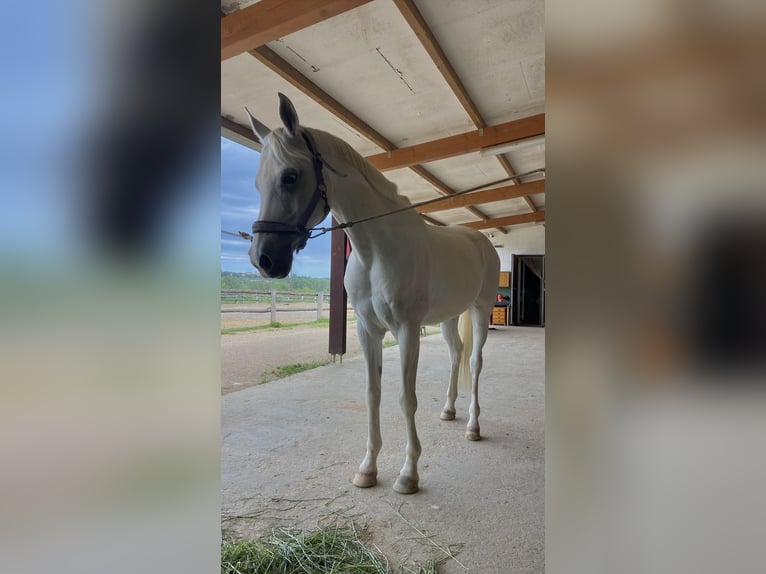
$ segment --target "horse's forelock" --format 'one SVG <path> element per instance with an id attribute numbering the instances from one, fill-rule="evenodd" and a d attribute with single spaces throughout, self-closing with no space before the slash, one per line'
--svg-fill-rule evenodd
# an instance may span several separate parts
<path id="1" fill-rule="evenodd" d="M 302 158 L 306 159 L 308 153 L 305 147 L 300 145 L 299 141 L 294 137 L 290 137 L 283 128 L 278 128 L 271 132 L 267 137 L 262 152 L 258 178 L 259 189 L 264 184 L 271 179 L 272 174 L 276 171 L 280 171 L 285 167 L 289 165 L 294 165 Z"/>
<path id="2" fill-rule="evenodd" d="M 292 137 L 288 135 L 284 128 L 278 128 L 270 133 L 266 144 L 272 155 L 272 161 L 276 160 L 286 165 L 292 163 L 301 158 L 307 156 L 307 151 L 300 137 Z"/>

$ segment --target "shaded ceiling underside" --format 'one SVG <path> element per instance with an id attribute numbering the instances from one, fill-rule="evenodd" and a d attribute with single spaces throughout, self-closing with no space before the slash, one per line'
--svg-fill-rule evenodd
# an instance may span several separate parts
<path id="1" fill-rule="evenodd" d="M 545 218 L 544 3 L 538 0 L 418 0 L 262 0 L 258 2 L 225 0 L 221 2 L 222 58 L 222 135 L 258 150 L 243 107 L 247 105 L 265 125 L 280 126 L 276 94 L 281 91 L 292 99 L 304 125 L 322 129 L 344 139 L 396 184 L 400 192 L 415 203 L 475 188 L 481 190 L 433 204 L 419 210 L 430 224 L 463 224 L 486 231 L 506 231 L 510 226 L 543 224 Z M 506 178 L 535 171 L 512 181 Z"/>

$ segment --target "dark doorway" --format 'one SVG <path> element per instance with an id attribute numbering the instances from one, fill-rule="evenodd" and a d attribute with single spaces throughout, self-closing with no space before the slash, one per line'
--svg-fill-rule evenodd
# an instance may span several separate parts
<path id="1" fill-rule="evenodd" d="M 545 294 L 544 255 L 513 255 L 512 322 L 516 325 L 545 326 Z"/>

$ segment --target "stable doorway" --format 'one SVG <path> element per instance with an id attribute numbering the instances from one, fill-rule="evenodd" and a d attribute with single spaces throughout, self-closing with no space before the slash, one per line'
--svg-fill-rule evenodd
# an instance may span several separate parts
<path id="1" fill-rule="evenodd" d="M 512 302 L 512 321 L 513 325 L 534 326 L 545 326 L 545 274 L 544 255 L 513 255 L 512 267 L 513 271 Z"/>

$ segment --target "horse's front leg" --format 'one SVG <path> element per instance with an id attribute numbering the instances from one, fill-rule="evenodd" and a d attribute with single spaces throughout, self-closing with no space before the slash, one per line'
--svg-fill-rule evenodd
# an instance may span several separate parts
<path id="1" fill-rule="evenodd" d="M 400 396 L 400 404 L 405 417 L 407 433 L 406 455 L 405 462 L 393 487 L 395 491 L 404 494 L 410 494 L 418 491 L 419 476 L 417 472 L 417 463 L 421 453 L 421 446 L 417 434 L 415 424 L 415 415 L 417 408 L 416 385 L 416 377 L 420 343 L 419 330 L 419 324 L 403 326 L 398 330 L 397 338 L 400 349 L 400 354 L 402 373 L 402 392 Z"/>
<path id="2" fill-rule="evenodd" d="M 377 458 L 382 446 L 382 440 L 380 428 L 380 413 L 382 362 L 382 343 L 384 332 L 371 333 L 358 320 L 357 327 L 358 335 L 365 359 L 367 374 L 368 437 L 366 454 L 359 468 L 352 481 L 355 486 L 364 488 L 377 485 Z"/>

